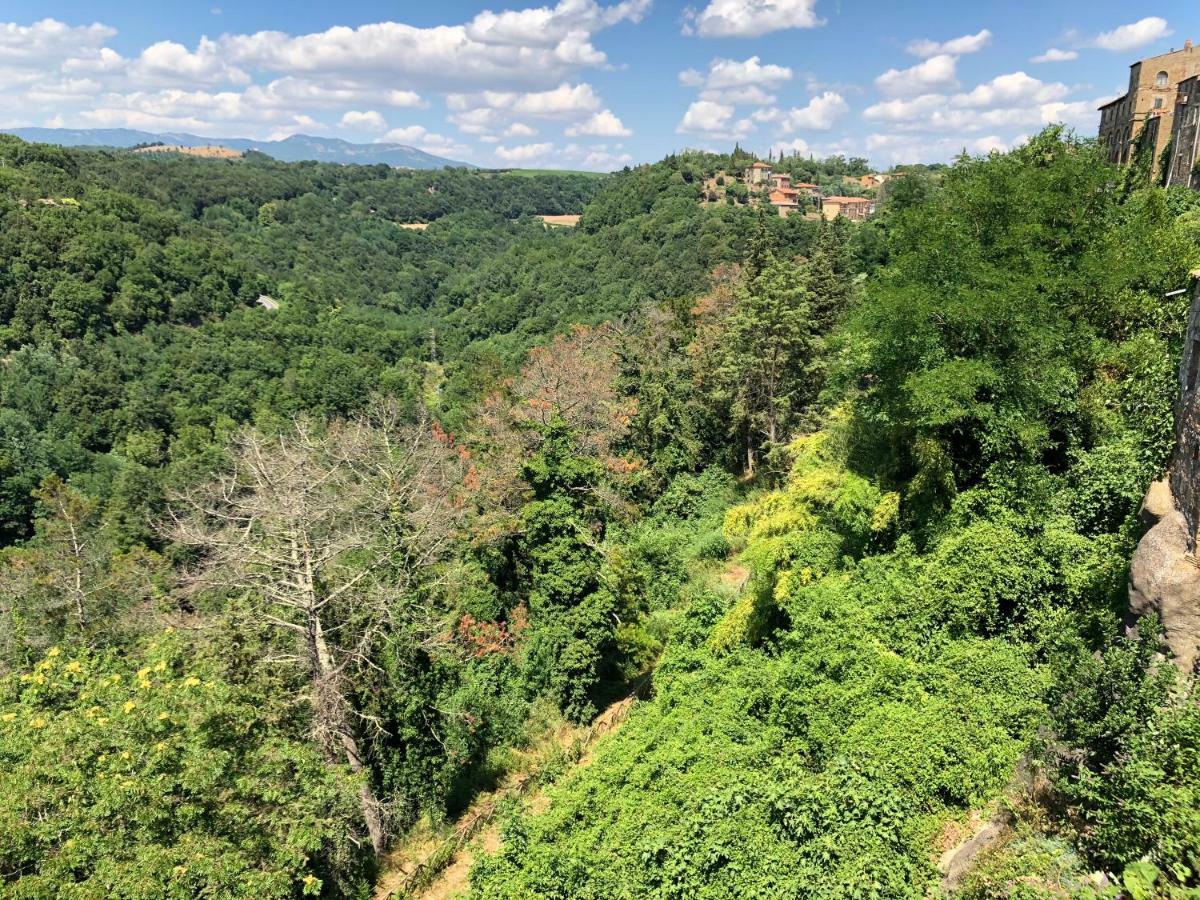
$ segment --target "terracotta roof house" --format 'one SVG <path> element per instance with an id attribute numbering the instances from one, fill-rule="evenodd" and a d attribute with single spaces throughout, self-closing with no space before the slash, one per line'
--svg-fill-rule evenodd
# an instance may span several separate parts
<path id="1" fill-rule="evenodd" d="M 876 202 L 870 198 L 839 196 L 832 196 L 823 198 L 821 210 L 822 214 L 826 220 L 833 220 L 840 215 L 852 221 L 863 221 L 876 211 Z"/>
<path id="2" fill-rule="evenodd" d="M 748 185 L 762 185 L 770 182 L 772 171 L 771 165 L 757 161 L 745 170 L 744 179 Z"/>

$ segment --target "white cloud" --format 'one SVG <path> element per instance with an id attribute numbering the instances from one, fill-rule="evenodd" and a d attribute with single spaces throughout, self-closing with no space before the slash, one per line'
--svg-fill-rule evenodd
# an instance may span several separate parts
<path id="1" fill-rule="evenodd" d="M 140 84 L 201 85 L 244 85 L 250 83 L 250 77 L 245 71 L 231 63 L 223 47 L 203 36 L 194 51 L 189 51 L 184 45 L 169 41 L 161 41 L 146 48 L 128 67 L 129 75 Z"/>
<path id="2" fill-rule="evenodd" d="M 1047 124 L 1062 122 L 1080 129 L 1093 127 L 1097 116 L 1095 109 L 1102 101 L 1083 100 L 1066 101 L 1070 90 L 1065 84 L 1041 82 L 1021 71 L 999 76 L 966 92 L 955 94 L 927 94 L 912 98 L 899 98 L 874 104 L 863 112 L 866 121 L 884 123 L 897 130 L 908 132 L 966 134 L 1005 128 L 1039 128 Z"/>
<path id="3" fill-rule="evenodd" d="M 1046 63 L 1072 61 L 1077 59 L 1079 55 L 1077 51 L 1073 50 L 1065 50 L 1053 47 L 1048 49 L 1043 53 L 1030 59 L 1032 63 Z"/>
<path id="4" fill-rule="evenodd" d="M 538 133 L 536 129 L 523 123 L 515 122 L 507 127 L 504 132 L 504 137 L 532 137 Z"/>
<path id="5" fill-rule="evenodd" d="M 1134 23 L 1120 26 L 1113 30 L 1097 35 L 1093 42 L 1094 46 L 1107 50 L 1121 52 L 1136 49 L 1173 34 L 1166 20 L 1160 17 L 1153 16 L 1144 18 Z"/>
<path id="6" fill-rule="evenodd" d="M 509 148 L 502 145 L 497 146 L 494 151 L 496 157 L 506 162 L 527 162 L 543 158 L 553 151 L 553 143 L 546 142 L 521 145 Z"/>
<path id="7" fill-rule="evenodd" d="M 556 46 L 573 35 L 592 33 L 626 20 L 638 23 L 650 8 L 652 0 L 627 0 L 610 7 L 601 7 L 591 0 L 564 0 L 553 8 L 545 7 L 496 13 L 486 9 L 466 25 L 465 32 L 468 38 L 486 44 L 516 46 Z"/>
<path id="8" fill-rule="evenodd" d="M 82 53 L 99 52 L 104 42 L 116 35 L 116 30 L 99 22 L 88 26 L 71 26 L 52 18 L 46 18 L 25 27 L 15 23 L 0 23 L 0 62 L 7 66 L 39 65 L 49 62 L 57 62 Z"/>
<path id="9" fill-rule="evenodd" d="M 1059 83 L 1046 83 L 1019 71 L 999 76 L 984 84 L 978 86 L 968 93 L 959 95 L 952 99 L 952 105 L 975 108 L 1016 107 L 1034 105 L 1062 99 L 1069 91 L 1066 85 Z"/>
<path id="10" fill-rule="evenodd" d="M 350 110 L 345 113 L 339 122 L 344 127 L 368 131 L 386 131 L 388 127 L 387 123 L 381 114 L 375 110 L 362 111 Z"/>
<path id="11" fill-rule="evenodd" d="M 768 93 L 756 85 L 718 90 L 705 90 L 700 93 L 700 99 L 736 105 L 766 106 L 775 103 L 777 99 L 776 95 Z"/>
<path id="12" fill-rule="evenodd" d="M 752 115 L 755 121 L 777 123 L 781 131 L 790 132 L 801 130 L 828 130 L 849 111 L 849 106 L 843 97 L 835 92 L 827 91 L 811 99 L 805 107 L 794 107 L 787 111 L 775 109 L 760 110 Z"/>
<path id="13" fill-rule="evenodd" d="M 914 66 L 904 70 L 890 69 L 876 78 L 874 83 L 880 92 L 890 97 L 914 96 L 957 87 L 956 68 L 957 58 L 951 55 L 941 54 L 933 56 Z"/>
<path id="14" fill-rule="evenodd" d="M 584 157 L 582 165 L 585 169 L 600 171 L 612 171 L 624 167 L 633 161 L 632 155 L 625 153 L 616 154 L 601 150 L 593 150 Z"/>
<path id="15" fill-rule="evenodd" d="M 700 134 L 716 137 L 738 136 L 746 134 L 754 128 L 753 123 L 746 119 L 735 121 L 736 108 L 732 105 L 706 100 L 697 100 L 690 105 L 676 128 L 676 132 Z"/>
<path id="16" fill-rule="evenodd" d="M 792 68 L 773 64 L 762 64 L 757 54 L 743 61 L 719 58 L 711 62 L 705 84 L 708 88 L 716 89 L 754 85 L 776 87 L 790 80 L 793 76 Z"/>
<path id="17" fill-rule="evenodd" d="M 649 5 L 643 0 L 602 8 L 593 0 L 563 0 L 554 7 L 480 14 L 469 23 L 422 28 L 395 22 L 370 23 L 356 27 L 336 26 L 321 32 L 296 36 L 270 31 L 221 37 L 221 45 L 235 64 L 287 74 L 353 77 L 381 84 L 400 82 L 407 88 L 440 90 L 529 87 L 555 82 L 578 68 L 604 66 L 608 58 L 590 42 L 597 32 L 624 20 L 638 21 Z"/>
<path id="18" fill-rule="evenodd" d="M 593 127 L 622 130 L 601 114 L 606 107 L 594 90 L 575 77 L 582 69 L 611 66 L 605 53 L 594 45 L 603 30 L 642 21 L 653 0 L 550 0 L 537 7 L 482 12 L 464 22 L 425 27 L 385 21 L 297 34 L 274 31 L 226 34 L 185 44 L 174 39 L 154 41 L 123 56 L 108 45 L 117 32 L 105 24 L 77 26 L 47 18 L 32 24 L 0 23 L 0 112 L 7 123 L 22 124 L 47 117 L 47 104 L 58 121 L 77 127 L 101 121 L 152 122 L 225 136 L 237 122 L 251 138 L 302 125 L 315 129 L 335 127 L 347 113 L 428 107 L 427 94 L 466 96 L 473 100 L 452 110 L 470 133 L 493 137 L 519 117 L 558 119 L 571 124 L 599 116 Z M 179 99 L 190 93 L 209 96 L 207 103 Z M 154 102 L 140 110 L 134 103 L 149 96 Z M 345 127 L 368 125 L 349 117 Z M 176 101 L 162 100 L 171 91 Z"/>
<path id="19" fill-rule="evenodd" d="M 585 135 L 603 137 L 629 137 L 633 132 L 625 127 L 621 120 L 609 110 L 605 109 L 582 122 L 567 128 L 565 134 L 572 137 Z"/>
<path id="20" fill-rule="evenodd" d="M 809 155 L 813 152 L 811 147 L 808 142 L 801 138 L 797 138 L 787 142 L 773 144 L 770 148 L 771 153 L 781 157 L 785 155 L 790 155 L 794 153 L 798 153 L 803 156 Z"/>
<path id="21" fill-rule="evenodd" d="M 691 69 L 685 70 L 679 74 L 679 81 L 683 86 L 702 87 L 700 99 L 727 105 L 749 105 L 764 106 L 776 103 L 776 97 L 767 91 L 780 87 L 794 76 L 789 67 L 762 63 L 757 55 L 743 61 L 720 58 L 711 60 L 707 74 Z"/>
<path id="22" fill-rule="evenodd" d="M 690 9 L 685 12 L 684 33 L 708 37 L 757 37 L 770 32 L 795 28 L 809 28 L 821 26 L 825 22 L 815 14 L 816 0 L 712 0 L 700 12 Z"/>
<path id="23" fill-rule="evenodd" d="M 927 39 L 914 40 L 907 45 L 906 50 L 911 54 L 924 58 L 947 54 L 952 55 L 964 55 L 978 52 L 990 43 L 992 34 L 987 28 L 973 35 L 966 35 L 943 42 L 938 42 Z"/>
<path id="24" fill-rule="evenodd" d="M 868 136 L 865 143 L 868 153 L 875 162 L 882 161 L 889 165 L 920 162 L 947 161 L 965 151 L 973 155 L 984 155 L 994 151 L 1005 151 L 1024 141 L 1024 137 L 1007 140 L 997 135 L 990 135 L 982 137 L 968 136 L 951 136 L 935 139 L 914 136 L 876 133 Z"/>
<path id="25" fill-rule="evenodd" d="M 431 132 L 419 124 L 400 128 L 391 129 L 378 140 L 379 143 L 391 143 L 412 146 L 422 151 L 438 155 L 461 156 L 470 153 L 469 148 L 444 135 Z"/>
<path id="26" fill-rule="evenodd" d="M 319 123 L 307 114 L 274 105 L 261 93 L 228 91 L 214 92 L 199 90 L 190 91 L 171 88 L 150 92 L 108 93 L 101 96 L 94 107 L 80 112 L 79 119 L 89 127 L 126 127 L 150 130 L 175 130 L 196 131 L 217 136 L 238 136 L 269 127 L 279 130 L 321 130 Z"/>
<path id="27" fill-rule="evenodd" d="M 602 102 L 590 84 L 584 83 L 573 85 L 564 82 L 552 90 L 522 93 L 518 92 L 486 91 L 475 94 L 450 94 L 447 98 L 447 104 L 450 109 L 461 113 L 484 109 L 543 118 L 572 118 L 599 110 Z"/>

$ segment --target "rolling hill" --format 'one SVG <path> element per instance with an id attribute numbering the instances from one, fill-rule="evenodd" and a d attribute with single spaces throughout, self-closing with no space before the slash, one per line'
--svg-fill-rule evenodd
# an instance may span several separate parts
<path id="1" fill-rule="evenodd" d="M 365 165 L 384 164 L 400 168 L 423 169 L 438 169 L 446 166 L 475 168 L 470 164 L 433 155 L 408 145 L 392 143 L 358 144 L 335 138 L 294 135 L 278 141 L 260 141 L 243 138 L 213 138 L 184 133 L 154 133 L 131 129 L 72 129 L 25 127 L 4 130 L 27 141 L 65 145 L 126 148 L 149 143 L 162 143 L 187 147 L 218 145 L 241 151 L 257 151 L 284 162 L 314 161 Z"/>

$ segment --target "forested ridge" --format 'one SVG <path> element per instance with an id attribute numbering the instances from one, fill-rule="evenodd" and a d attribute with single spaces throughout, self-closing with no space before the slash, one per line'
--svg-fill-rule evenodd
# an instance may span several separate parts
<path id="1" fill-rule="evenodd" d="M 1016 150 L 899 178 L 877 219 L 859 226 L 769 216 L 742 198 L 702 205 L 703 181 L 744 158 L 692 152 L 602 178 L 277 163 L 254 154 L 233 162 L 65 149 L 0 140 L 0 722 L 0 892 L 14 896 L 368 896 L 387 847 L 419 822 L 447 822 L 518 766 L 528 747 L 650 681 L 648 696 L 576 772 L 565 769 L 537 807 L 505 806 L 500 849 L 476 862 L 469 890 L 476 897 L 917 897 L 938 889 L 937 856 L 972 816 L 1008 809 L 1005 837 L 952 889 L 966 896 L 1183 896 L 1200 887 L 1200 719 L 1190 681 L 1159 661 L 1156 623 L 1124 636 L 1125 582 L 1141 497 L 1170 455 L 1175 374 L 1200 240 L 1200 202 L 1192 193 L 1133 183 L 1088 144 L 1051 129 Z M 797 175 L 833 181 L 860 162 L 788 160 Z M 582 212 L 578 229 L 547 229 L 536 215 Z M 746 569 L 740 590 L 719 575 Z"/>

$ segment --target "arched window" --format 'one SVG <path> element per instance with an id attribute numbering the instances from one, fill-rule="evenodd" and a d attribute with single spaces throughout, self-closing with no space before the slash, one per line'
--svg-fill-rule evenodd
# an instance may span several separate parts
<path id="1" fill-rule="evenodd" d="M 1160 71 L 1156 77 L 1156 87 L 1163 88 L 1168 87 L 1169 77 L 1167 71 Z"/>

